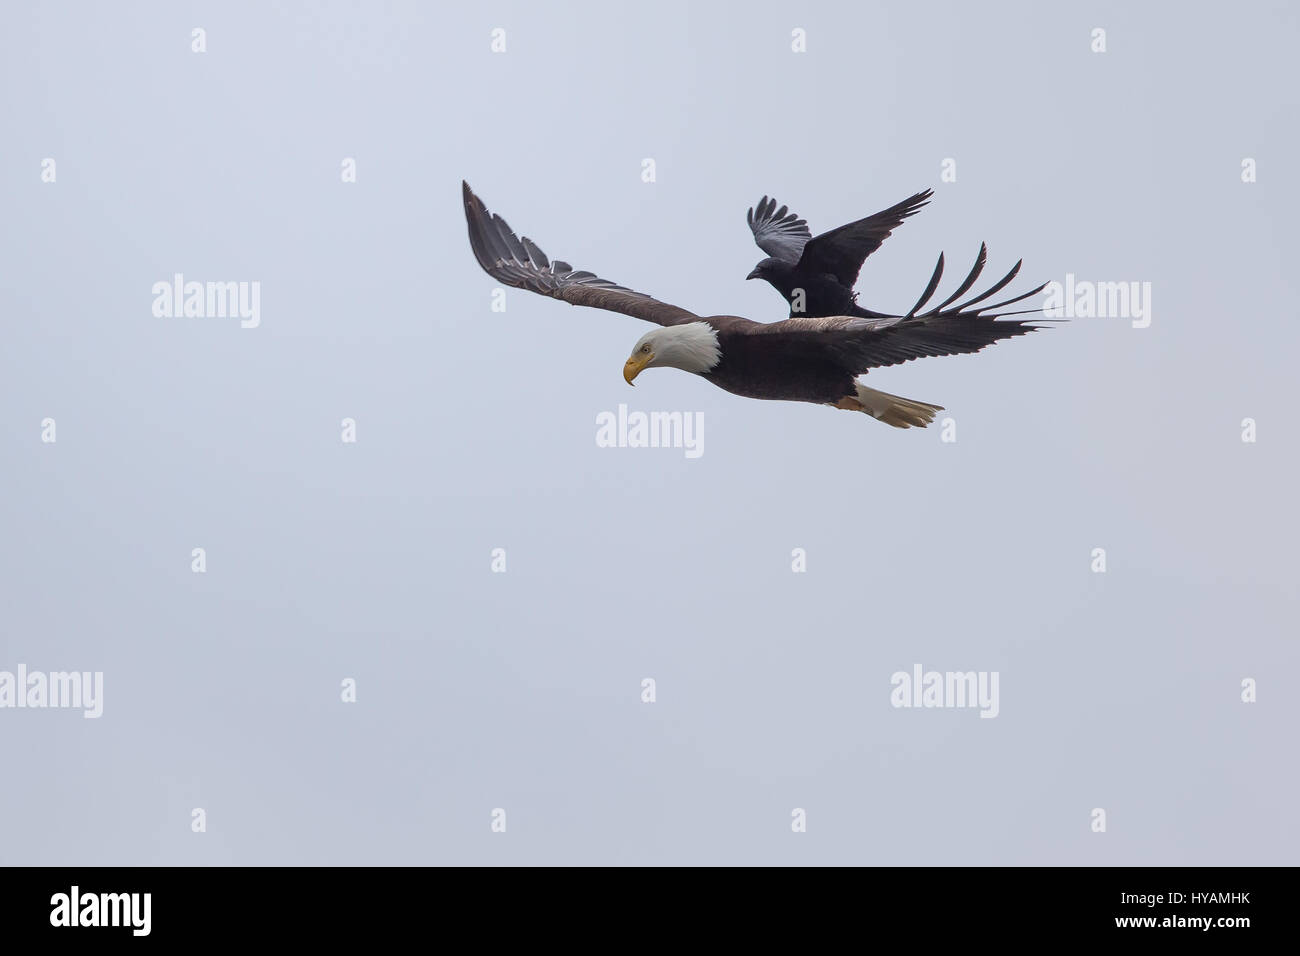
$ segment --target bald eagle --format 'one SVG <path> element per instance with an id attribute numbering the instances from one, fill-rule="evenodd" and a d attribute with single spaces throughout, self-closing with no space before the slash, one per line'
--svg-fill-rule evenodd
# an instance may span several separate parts
<path id="1" fill-rule="evenodd" d="M 1024 298 L 1033 292 L 993 305 L 971 308 L 1010 281 L 960 306 L 920 311 L 934 294 L 942 274 L 942 256 L 920 301 L 906 315 L 797 317 L 765 324 L 737 316 L 702 316 L 616 284 L 558 260 L 552 262 L 532 240 L 516 236 L 504 219 L 490 212 L 464 181 L 463 194 L 471 248 L 480 266 L 498 282 L 568 302 L 637 317 L 661 326 L 638 339 L 622 371 L 629 385 L 647 368 L 674 368 L 695 374 L 734 394 L 750 398 L 814 403 L 862 413 L 897 428 L 926 427 L 943 407 L 885 393 L 860 384 L 855 379 L 873 368 L 891 366 L 916 358 L 976 352 L 994 342 L 1036 330 L 1027 320 L 995 321 L 999 314 L 983 314 Z M 974 271 L 956 295 L 964 294 L 978 273 Z"/>

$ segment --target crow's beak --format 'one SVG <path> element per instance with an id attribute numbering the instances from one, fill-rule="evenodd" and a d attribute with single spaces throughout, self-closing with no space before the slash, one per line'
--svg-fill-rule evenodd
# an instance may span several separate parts
<path id="1" fill-rule="evenodd" d="M 759 270 L 756 268 L 746 276 L 746 280 L 754 279 L 759 277 Z"/>

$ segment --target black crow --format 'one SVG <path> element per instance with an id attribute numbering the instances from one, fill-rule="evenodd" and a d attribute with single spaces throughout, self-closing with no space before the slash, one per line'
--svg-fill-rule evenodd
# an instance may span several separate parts
<path id="1" fill-rule="evenodd" d="M 854 289 L 863 263 L 903 221 L 921 209 L 932 196 L 932 190 L 925 190 L 883 211 L 840 227 L 813 238 L 806 221 L 766 196 L 746 214 L 756 244 L 770 257 L 759 262 L 746 278 L 765 280 L 780 292 L 790 306 L 790 315 L 814 317 L 845 315 L 876 317 L 883 315 L 857 306 Z"/>
<path id="2" fill-rule="evenodd" d="M 928 189 L 878 213 L 812 238 L 807 222 L 765 195 L 746 215 L 756 244 L 769 255 L 750 272 L 746 279 L 762 278 L 780 292 L 790 307 L 790 316 L 821 317 L 843 315 L 877 319 L 888 315 L 858 306 L 854 288 L 864 259 L 877 250 L 894 229 L 928 203 L 933 191 Z M 987 248 L 982 244 L 972 271 L 955 293 L 933 310 L 938 313 L 968 291 L 980 275 L 987 261 Z M 1018 261 L 1009 273 L 990 290 L 960 308 L 979 302 L 1000 290 L 1015 277 L 1022 263 Z M 940 255 L 932 283 L 936 286 L 945 260 Z"/>

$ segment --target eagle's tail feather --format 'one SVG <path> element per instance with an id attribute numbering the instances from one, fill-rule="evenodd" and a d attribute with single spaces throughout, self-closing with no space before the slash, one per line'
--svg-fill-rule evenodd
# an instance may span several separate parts
<path id="1" fill-rule="evenodd" d="M 857 402 L 862 406 L 862 411 L 885 423 L 897 428 L 925 427 L 933 421 L 937 412 L 942 411 L 944 407 L 908 399 L 873 389 L 855 382 Z"/>

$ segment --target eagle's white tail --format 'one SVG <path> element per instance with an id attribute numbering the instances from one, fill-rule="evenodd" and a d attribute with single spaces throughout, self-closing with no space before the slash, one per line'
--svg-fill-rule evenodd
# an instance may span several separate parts
<path id="1" fill-rule="evenodd" d="M 862 406 L 862 411 L 885 423 L 898 428 L 925 427 L 933 421 L 937 412 L 942 411 L 943 407 L 904 398 L 870 388 L 859 383 L 855 383 L 858 403 Z"/>

